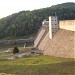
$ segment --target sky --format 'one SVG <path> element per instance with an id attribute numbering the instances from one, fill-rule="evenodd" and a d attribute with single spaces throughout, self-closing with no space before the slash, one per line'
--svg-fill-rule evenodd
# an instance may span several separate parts
<path id="1" fill-rule="evenodd" d="M 0 0 L 0 18 L 1 18 L 5 17 L 14 13 L 16 13 L 20 11 L 25 11 L 23 10 L 27 11 L 25 10 L 31 10 L 43 8 L 49 7 L 53 5 L 59 4 L 67 2 L 75 2 L 75 0 Z"/>

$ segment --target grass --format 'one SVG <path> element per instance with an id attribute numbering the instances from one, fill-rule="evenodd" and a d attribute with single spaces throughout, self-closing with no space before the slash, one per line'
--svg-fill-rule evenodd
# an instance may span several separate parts
<path id="1" fill-rule="evenodd" d="M 10 54 L 0 54 L 0 57 L 10 56 Z"/>
<path id="2" fill-rule="evenodd" d="M 13 53 L 0 53 L 0 57 L 4 57 L 13 55 Z"/>
<path id="3" fill-rule="evenodd" d="M 0 46 L 0 51 L 9 49 L 10 48 L 14 48 L 15 46 L 19 47 L 23 47 L 25 45 L 23 44 L 16 44 L 12 45 L 4 45 Z"/>
<path id="4" fill-rule="evenodd" d="M 13 56 L 14 54 L 13 55 L 13 50 L 9 51 L 11 52 L 5 53 L 0 53 L 0 58 L 3 57 L 9 56 Z M 20 54 L 26 52 L 31 52 L 31 48 L 22 48 L 22 49 L 18 51 L 20 52 L 16 54 Z"/>
<path id="5" fill-rule="evenodd" d="M 75 69 L 74 65 L 75 66 L 74 62 L 75 63 L 74 59 L 62 58 L 53 57 L 41 55 L 40 56 L 32 57 L 18 59 L 14 60 L 4 61 L 5 60 L 0 61 L 0 72 L 2 73 L 6 73 L 4 75 L 8 74 L 9 75 L 9 74 L 12 75 L 12 74 L 17 75 L 74 75 Z"/>
<path id="6" fill-rule="evenodd" d="M 16 74 L 12 74 L 0 73 L 0 75 L 14 75 Z"/>
<path id="7" fill-rule="evenodd" d="M 24 47 L 24 44 L 15 44 L 13 45 L 3 45 L 1 46 L 0 44 L 0 51 L 8 50 L 10 48 L 14 48 L 16 45 L 19 49 L 19 47 Z M 28 43 L 27 42 L 26 47 L 33 47 L 33 43 Z"/>

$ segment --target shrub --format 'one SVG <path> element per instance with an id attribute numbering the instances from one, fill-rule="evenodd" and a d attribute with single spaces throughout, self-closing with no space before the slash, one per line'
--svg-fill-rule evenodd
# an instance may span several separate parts
<path id="1" fill-rule="evenodd" d="M 13 52 L 14 53 L 12 54 L 19 53 L 19 49 L 16 47 L 14 47 Z"/>

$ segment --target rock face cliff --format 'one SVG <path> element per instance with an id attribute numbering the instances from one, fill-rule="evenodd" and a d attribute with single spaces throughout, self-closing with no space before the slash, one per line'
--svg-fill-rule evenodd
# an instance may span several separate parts
<path id="1" fill-rule="evenodd" d="M 34 46 L 38 48 L 40 51 L 41 49 L 44 55 L 49 55 L 59 57 L 71 58 L 75 58 L 75 31 L 68 30 L 59 28 L 59 29 L 51 40 L 49 37 L 49 27 L 43 26 L 45 27 L 42 26 L 34 42 Z"/>
<path id="2" fill-rule="evenodd" d="M 9 45 L 22 44 L 29 43 L 33 43 L 35 38 L 31 38 L 29 39 L 22 39 L 12 40 L 8 40 L 0 41 L 0 45 Z"/>

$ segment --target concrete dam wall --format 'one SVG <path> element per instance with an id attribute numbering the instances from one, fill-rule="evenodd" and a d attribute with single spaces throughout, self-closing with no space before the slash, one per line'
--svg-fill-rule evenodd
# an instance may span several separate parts
<path id="1" fill-rule="evenodd" d="M 75 31 L 75 20 L 61 20 L 63 21 L 59 21 L 59 28 L 68 30 Z"/>
<path id="2" fill-rule="evenodd" d="M 44 37 L 43 39 L 38 46 L 39 50 L 42 50 L 45 55 L 49 55 L 59 57 L 73 58 L 75 58 L 75 54 L 74 56 L 75 52 L 75 43 L 74 45 L 75 41 L 74 43 L 75 39 L 73 38 L 75 38 L 74 34 L 75 36 L 75 32 L 73 31 L 71 31 L 63 29 L 59 29 L 58 31 L 53 38 L 54 39 L 50 39 L 49 36 L 49 30 L 47 33 Z"/>
<path id="3" fill-rule="evenodd" d="M 66 21 L 65 20 L 63 21 L 59 21 L 59 28 L 57 32 L 55 34 L 52 39 L 49 37 L 49 32 L 50 34 L 49 30 L 49 26 L 47 25 L 48 26 L 44 25 L 44 27 L 42 26 L 34 42 L 34 47 L 37 47 L 40 51 L 41 49 L 44 55 L 48 55 L 58 57 L 73 58 L 75 58 L 75 28 L 74 30 L 75 24 L 75 20 L 68 21 L 70 20 Z"/>

